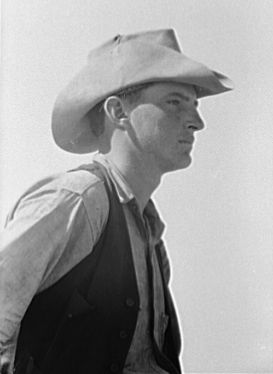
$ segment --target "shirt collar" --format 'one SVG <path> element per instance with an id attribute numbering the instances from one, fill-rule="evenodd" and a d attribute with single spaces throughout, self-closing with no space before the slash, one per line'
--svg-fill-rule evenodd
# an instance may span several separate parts
<path id="1" fill-rule="evenodd" d="M 136 200 L 133 192 L 131 188 L 123 176 L 113 162 L 108 159 L 101 153 L 96 153 L 93 157 L 94 161 L 98 162 L 105 167 L 114 185 L 120 201 L 123 205 L 131 202 L 136 204 Z M 160 218 L 159 214 L 153 202 L 150 198 L 144 210 L 144 214 L 148 219 L 151 231 L 153 237 L 159 239 L 162 235 L 165 228 L 165 225 Z"/>
<path id="2" fill-rule="evenodd" d="M 116 189 L 120 202 L 124 204 L 128 203 L 129 201 L 134 199 L 135 197 L 132 191 L 132 190 L 116 166 L 102 154 L 100 153 L 96 153 L 93 158 L 96 162 L 98 162 L 103 165 L 106 169 Z"/>

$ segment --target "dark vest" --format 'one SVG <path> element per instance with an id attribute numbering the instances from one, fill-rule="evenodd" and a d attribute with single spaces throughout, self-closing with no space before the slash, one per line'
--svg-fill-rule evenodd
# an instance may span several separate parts
<path id="1" fill-rule="evenodd" d="M 114 187 L 107 174 L 103 168 L 94 167 L 85 169 L 97 174 L 104 179 L 110 207 L 107 225 L 98 242 L 89 255 L 58 281 L 53 285 L 35 296 L 30 304 L 22 321 L 18 339 L 15 361 L 15 374 L 88 374 L 121 373 L 129 350 L 135 329 L 139 305 L 139 298 L 129 236 L 123 211 Z M 176 316 L 170 294 L 163 277 L 166 308 L 166 312 L 170 317 L 170 323 L 166 332 L 163 352 L 160 352 L 153 338 L 152 339 L 156 360 L 160 365 L 172 374 L 181 373 L 178 358 L 180 350 L 180 341 Z M 159 264 L 162 272 L 162 265 L 159 250 L 157 250 Z"/>

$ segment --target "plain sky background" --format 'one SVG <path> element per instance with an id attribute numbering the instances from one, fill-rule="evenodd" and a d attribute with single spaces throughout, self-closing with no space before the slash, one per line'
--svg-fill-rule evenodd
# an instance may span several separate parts
<path id="1" fill-rule="evenodd" d="M 154 197 L 167 225 L 165 237 L 172 262 L 172 286 L 183 327 L 184 343 L 183 363 L 186 372 L 202 372 L 273 373 L 273 367 L 273 200 L 272 196 L 273 178 L 273 0 L 41 0 L 4 0 L 2 12 L 2 60 L 1 155 L 1 227 L 8 211 L 17 198 L 27 187 L 40 178 L 88 162 L 90 155 L 75 156 L 58 149 L 51 138 L 50 123 L 51 111 L 56 95 L 85 62 L 89 50 L 118 33 L 129 33 L 152 28 L 174 27 L 179 35 L 184 53 L 231 77 L 235 83 L 236 91 L 201 100 L 201 112 L 207 124 L 206 130 L 198 134 L 193 153 L 194 161 L 190 168 L 166 176 Z"/>

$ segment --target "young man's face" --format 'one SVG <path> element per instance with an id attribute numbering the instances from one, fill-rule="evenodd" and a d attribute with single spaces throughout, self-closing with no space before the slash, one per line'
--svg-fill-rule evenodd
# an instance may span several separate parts
<path id="1" fill-rule="evenodd" d="M 140 101 L 130 113 L 130 120 L 132 128 L 132 134 L 135 144 L 142 153 L 145 160 L 149 160 L 157 166 L 162 174 L 170 171 L 185 168 L 191 164 L 191 152 L 194 140 L 194 135 L 195 131 L 200 130 L 205 126 L 197 110 L 197 100 L 196 93 L 193 87 L 189 85 L 167 82 L 169 83 L 157 83 L 150 86 L 143 91 Z"/>

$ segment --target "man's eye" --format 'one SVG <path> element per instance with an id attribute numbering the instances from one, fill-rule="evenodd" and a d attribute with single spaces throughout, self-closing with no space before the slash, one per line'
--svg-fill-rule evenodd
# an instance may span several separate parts
<path id="1" fill-rule="evenodd" d="M 173 105 L 178 106 L 180 103 L 181 102 L 177 99 L 171 99 L 173 100 L 168 100 L 167 103 Z"/>

